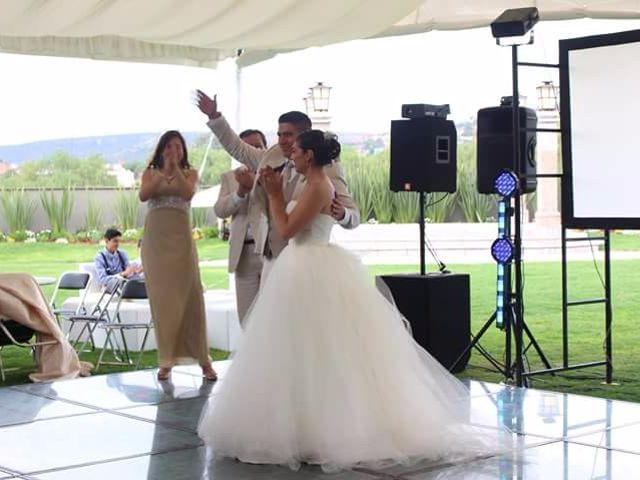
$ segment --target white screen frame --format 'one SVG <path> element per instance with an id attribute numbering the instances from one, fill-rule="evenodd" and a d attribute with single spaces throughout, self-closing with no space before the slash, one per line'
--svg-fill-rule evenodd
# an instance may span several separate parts
<path id="1" fill-rule="evenodd" d="M 640 229 L 640 199 L 635 195 L 640 186 L 640 126 L 637 118 L 640 111 L 640 30 L 560 41 L 560 72 L 563 169 L 563 225 L 569 228 Z"/>

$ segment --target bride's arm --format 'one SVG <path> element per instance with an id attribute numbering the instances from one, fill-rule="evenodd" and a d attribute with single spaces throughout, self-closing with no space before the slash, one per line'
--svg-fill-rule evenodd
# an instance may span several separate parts
<path id="1" fill-rule="evenodd" d="M 298 200 L 296 205 L 292 212 L 288 214 L 286 212 L 286 205 L 282 189 L 269 191 L 269 206 L 271 214 L 271 218 L 278 233 L 286 240 L 291 238 L 310 224 L 313 219 L 320 213 L 324 206 L 328 205 L 331 201 L 331 193 L 328 185 L 320 184 L 316 184 L 307 186 Z"/>

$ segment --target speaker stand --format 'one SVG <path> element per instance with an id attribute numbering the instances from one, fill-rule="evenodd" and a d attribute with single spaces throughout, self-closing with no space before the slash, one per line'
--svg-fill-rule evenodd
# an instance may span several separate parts
<path id="1" fill-rule="evenodd" d="M 510 308 L 505 311 L 505 363 L 499 361 L 480 345 L 479 341 L 496 319 L 496 312 L 493 313 L 475 336 L 472 336 L 472 341 L 459 356 L 449 370 L 453 371 L 459 364 L 469 353 L 474 348 L 493 366 L 495 370 L 503 376 L 506 382 L 512 383 L 517 380 L 516 374 L 517 362 L 512 362 L 511 357 L 511 333 L 515 325 L 513 305 L 510 305 Z M 549 369 L 553 368 L 527 324 L 523 322 L 523 330 L 529 341 L 529 345 L 523 349 L 523 357 L 529 348 L 533 346 L 544 365 Z M 528 383 L 526 379 L 524 383 Z"/>
<path id="2" fill-rule="evenodd" d="M 514 382 L 519 386 L 524 386 L 528 381 L 519 368 L 524 365 L 522 360 L 529 348 L 533 346 L 544 365 L 551 370 L 551 364 L 523 318 L 520 318 L 520 326 L 517 321 L 517 314 L 518 300 L 523 298 L 518 296 L 518 290 L 513 291 L 511 281 L 511 265 L 506 263 L 502 277 L 503 282 L 500 286 L 502 290 L 501 298 L 503 307 L 505 339 L 505 360 L 502 364 L 479 344 L 480 339 L 497 318 L 498 310 L 496 309 L 477 334 L 473 336 L 471 342 L 453 364 L 451 370 L 455 369 L 459 363 L 469 354 L 470 350 L 474 348 L 504 377 L 505 381 Z M 515 216 L 515 221 L 519 222 L 519 217 L 512 206 L 510 198 L 501 198 L 498 210 L 505 212 L 504 224 L 499 223 L 499 236 L 509 237 L 511 233 L 511 218 Z M 520 327 L 520 342 L 522 342 L 522 332 L 528 337 L 529 343 L 526 348 L 518 347 L 516 335 L 516 354 L 515 362 L 512 362 L 512 332 Z M 515 205 L 519 204 L 519 192 L 516 192 Z M 500 295 L 500 288 L 497 294 Z"/>
<path id="3" fill-rule="evenodd" d="M 420 239 L 420 275 L 426 275 L 425 240 L 425 192 L 421 191 L 419 193 L 419 217 Z"/>

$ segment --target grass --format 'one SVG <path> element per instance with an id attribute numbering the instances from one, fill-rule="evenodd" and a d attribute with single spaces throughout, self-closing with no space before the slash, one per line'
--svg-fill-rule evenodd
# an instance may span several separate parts
<path id="1" fill-rule="evenodd" d="M 613 233 L 611 239 L 614 250 L 635 251 L 640 250 L 640 234 L 635 233 L 633 234 Z M 599 234 L 596 233 L 591 235 L 595 236 Z M 604 247 L 600 247 L 601 251 Z"/>
<path id="2" fill-rule="evenodd" d="M 615 385 L 601 385 L 605 368 L 599 367 L 533 378 L 533 386 L 537 388 L 635 401 L 640 401 L 640 352 L 637 348 L 640 338 L 638 305 L 640 298 L 640 260 L 614 260 L 612 267 L 614 374 Z M 525 263 L 525 320 L 553 365 L 560 365 L 561 359 L 561 262 Z M 66 269 L 74 269 L 79 261 L 91 261 L 97 246 L 40 244 L 0 244 L 0 264 L 3 271 L 28 271 L 37 275 L 55 275 Z M 571 307 L 569 316 L 570 346 L 570 363 L 604 360 L 604 310 L 602 305 Z M 491 264 L 449 265 L 450 271 L 470 274 L 472 331 L 477 332 L 493 312 L 495 299 L 495 267 L 492 263 Z M 572 300 L 602 296 L 602 287 L 593 262 L 582 261 L 569 263 L 569 295 Z M 501 375 L 491 370 L 490 364 L 474 350 L 468 368 L 458 376 L 495 382 L 502 381 Z M 24 368 L 18 372 L 12 372 L 8 384 L 27 382 L 26 374 L 32 369 L 31 359 L 24 352 L 14 353 L 14 348 L 7 348 L 4 356 L 8 365 L 22 364 Z M 504 352 L 504 332 L 491 326 L 480 341 L 484 348 L 501 360 Z M 203 281 L 209 288 L 226 288 L 229 282 L 225 267 L 205 267 L 201 269 Z M 216 240 L 198 241 L 199 258 L 209 260 L 224 258 L 226 254 L 226 244 Z M 368 267 L 372 276 L 391 273 L 416 272 L 417 266 L 384 265 Z M 637 236 L 615 234 L 613 238 L 613 249 L 640 249 Z M 543 364 L 532 349 L 526 357 L 533 369 L 541 368 Z M 155 366 L 155 354 L 147 351 L 142 365 Z M 221 358 L 226 352 L 213 352 L 214 358 Z M 83 354 L 82 358 L 91 361 L 93 354 Z M 132 255 L 136 248 L 125 247 Z M 98 373 L 110 371 L 106 367 Z M 603 265 L 597 266 L 603 274 Z"/>
<path id="3" fill-rule="evenodd" d="M 612 261 L 613 326 L 613 357 L 615 385 L 603 385 L 605 367 L 597 367 L 559 374 L 533 377 L 533 386 L 538 388 L 634 401 L 640 401 L 640 371 L 636 368 L 640 361 L 640 352 L 637 347 L 640 336 L 637 326 L 640 295 L 640 277 L 636 274 L 640 267 L 640 260 Z M 553 366 L 560 366 L 562 357 L 561 334 L 561 263 L 538 262 L 525 264 L 525 320 Z M 569 351 L 570 363 L 604 360 L 604 308 L 602 304 L 569 308 Z M 494 311 L 495 291 L 495 266 L 487 264 L 451 265 L 450 269 L 457 273 L 469 273 L 471 280 L 471 306 L 472 332 L 477 332 Z M 572 300 L 603 296 L 603 291 L 593 262 L 571 262 L 569 266 L 569 295 Z M 504 380 L 477 351 L 473 351 L 469 366 L 459 377 L 498 382 Z M 503 331 L 492 326 L 481 339 L 481 345 L 499 360 L 503 359 L 505 338 Z M 392 266 L 371 267 L 372 275 L 401 272 L 404 267 Z M 533 371 L 544 367 L 532 348 L 526 357 Z"/>
<path id="4" fill-rule="evenodd" d="M 40 243 L 0 243 L 0 272 L 28 272 L 34 275 L 49 276 L 56 276 L 67 270 L 78 270 L 78 264 L 93 262 L 95 255 L 102 245 L 80 243 L 70 244 Z M 228 244 L 217 239 L 198 240 L 197 245 L 200 261 L 226 259 L 228 255 Z M 203 280 L 209 288 L 225 288 L 225 281 L 220 273 L 225 272 L 226 268 L 204 267 L 203 272 Z M 136 243 L 125 243 L 121 246 L 131 259 L 137 258 Z M 53 291 L 53 286 L 43 286 L 44 293 L 50 296 Z"/>

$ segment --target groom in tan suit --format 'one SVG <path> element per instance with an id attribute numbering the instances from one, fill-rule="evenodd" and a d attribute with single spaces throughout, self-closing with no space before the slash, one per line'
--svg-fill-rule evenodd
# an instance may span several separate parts
<path id="1" fill-rule="evenodd" d="M 234 273 L 236 299 L 238 318 L 241 325 L 247 312 L 259 290 L 262 268 L 262 260 L 260 255 L 255 252 L 255 244 L 248 218 L 248 207 L 252 184 L 244 185 L 237 180 L 244 175 L 246 167 L 226 172 L 221 177 L 219 195 L 214 207 L 214 212 L 218 218 L 225 218 L 232 217 L 230 227 L 228 273 Z M 246 143 L 262 150 L 266 149 L 266 139 L 263 133 L 258 130 L 245 130 L 238 136 Z"/>
<path id="2" fill-rule="evenodd" d="M 227 152 L 234 158 L 248 167 L 243 177 L 238 177 L 239 182 L 253 182 L 248 209 L 249 222 L 254 236 L 256 252 L 263 256 L 262 282 L 264 282 L 270 268 L 272 259 L 278 256 L 287 243 L 278 233 L 269 220 L 267 195 L 251 172 L 266 167 L 277 169 L 282 168 L 283 187 L 286 201 L 294 200 L 303 187 L 304 180 L 295 170 L 289 159 L 293 145 L 298 135 L 311 128 L 311 122 L 308 116 L 301 112 L 291 111 L 280 116 L 278 122 L 278 144 L 266 150 L 257 149 L 244 143 L 232 129 L 217 108 L 216 96 L 212 99 L 198 89 L 198 108 L 210 118 L 207 124 Z M 332 208 L 333 216 L 339 224 L 345 228 L 352 229 L 360 224 L 360 216 L 358 210 L 348 191 L 343 171 L 339 163 L 334 162 L 324 167 L 336 190 L 336 197 Z"/>

